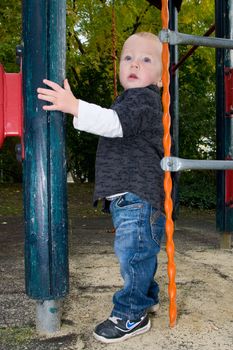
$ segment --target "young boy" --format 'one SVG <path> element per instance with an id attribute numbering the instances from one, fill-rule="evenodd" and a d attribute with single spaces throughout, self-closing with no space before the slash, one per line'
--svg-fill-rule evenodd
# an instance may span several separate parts
<path id="1" fill-rule="evenodd" d="M 135 335 L 143 333 L 150 329 L 150 320 L 147 313 L 157 311 L 159 306 L 158 294 L 160 289 L 154 279 L 157 268 L 157 256 L 159 252 L 161 239 L 164 232 L 165 217 L 163 213 L 163 173 L 160 167 L 160 161 L 163 156 L 162 139 L 163 134 L 161 101 L 160 94 L 162 65 L 161 60 L 162 47 L 158 38 L 151 33 L 144 32 L 131 35 L 124 44 L 121 55 L 120 64 L 120 81 L 124 89 L 122 95 L 117 98 L 109 110 L 75 98 L 71 91 L 67 80 L 64 81 L 64 88 L 53 82 L 46 80 L 42 81 L 52 89 L 38 88 L 38 98 L 52 103 L 42 107 L 46 110 L 57 110 L 74 115 L 73 123 L 75 128 L 100 135 L 99 143 L 96 158 L 96 178 L 94 200 L 104 198 L 111 201 L 110 207 L 115 231 L 115 238 L 114 249 L 119 260 L 121 273 L 124 281 L 124 287 L 113 295 L 114 306 L 110 317 L 105 321 L 97 325 L 94 331 L 95 338 L 102 342 L 107 343 L 119 342 Z"/>

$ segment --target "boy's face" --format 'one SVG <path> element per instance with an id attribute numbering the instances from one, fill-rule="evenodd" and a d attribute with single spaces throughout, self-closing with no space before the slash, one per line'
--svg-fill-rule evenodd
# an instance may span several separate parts
<path id="1" fill-rule="evenodd" d="M 123 47 L 121 56 L 120 65 L 120 80 L 121 84 L 125 90 L 132 88 L 146 87 L 151 84 L 157 85 L 161 88 L 161 79 L 162 65 L 161 58 L 162 46 L 160 42 L 152 38 L 132 35 L 126 41 Z"/>

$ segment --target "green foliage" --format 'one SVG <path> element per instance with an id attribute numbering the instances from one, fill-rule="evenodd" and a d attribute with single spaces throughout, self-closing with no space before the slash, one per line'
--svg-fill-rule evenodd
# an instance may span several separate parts
<path id="1" fill-rule="evenodd" d="M 209 159 L 215 157 L 215 63 L 215 50 L 213 49 L 199 47 L 192 56 L 186 60 L 179 70 L 179 83 L 180 121 L 180 156 L 186 158 L 202 158 L 203 154 L 200 151 L 199 146 L 203 139 L 208 139 L 210 144 L 213 144 L 212 151 L 207 155 Z M 214 2 L 210 0 L 203 1 L 185 0 L 182 5 L 182 9 L 179 16 L 179 31 L 195 35 L 203 35 L 214 22 Z M 179 46 L 179 54 L 181 58 L 187 52 L 190 47 L 183 46 Z"/>
<path id="2" fill-rule="evenodd" d="M 112 3 L 108 1 L 73 1 L 67 0 L 67 75 L 71 84 L 73 93 L 83 100 L 101 105 L 103 107 L 109 107 L 114 99 L 113 86 L 113 61 L 112 56 L 113 50 L 112 27 Z M 159 28 L 159 21 L 160 11 L 152 7 L 145 1 L 124 1 L 120 0 L 115 3 L 116 31 L 116 46 L 118 61 L 120 54 L 122 45 L 125 39 L 131 34 L 137 30 L 152 30 L 156 28 L 158 33 Z M 72 122 L 68 120 L 67 128 L 68 162 L 68 167 L 76 180 L 87 176 L 89 180 L 94 180 L 94 168 L 95 156 L 98 139 L 96 136 L 81 132 L 73 129 Z"/>
<path id="3" fill-rule="evenodd" d="M 21 0 L 1 0 L 0 13 L 0 39 L 1 37 L 0 46 L 0 63 L 4 65 L 6 72 L 14 72 L 19 70 L 19 66 L 16 63 L 16 53 L 15 55 L 17 45 L 21 44 L 21 26 L 22 28 L 21 19 Z"/>
<path id="4" fill-rule="evenodd" d="M 95 170 L 95 157 L 98 140 L 98 137 L 94 135 L 78 131 L 74 129 L 71 119 L 69 118 L 67 128 L 67 155 L 68 171 L 70 171 L 75 182 L 88 180 L 89 181 L 94 182 Z"/>
<path id="5" fill-rule="evenodd" d="M 181 174 L 180 179 L 180 187 L 179 196 L 180 204 L 190 208 L 207 209 L 214 209 L 216 206 L 216 180 L 214 171 L 186 171 Z"/>
<path id="6" fill-rule="evenodd" d="M 199 47 L 192 56 L 186 60 L 179 70 L 179 93 L 180 111 L 179 115 L 180 135 L 179 144 L 180 156 L 184 158 L 199 159 L 214 159 L 216 155 L 215 134 L 216 134 L 215 109 L 215 50 L 213 49 Z M 206 209 L 215 208 L 216 202 L 216 185 L 215 172 L 205 171 L 193 171 L 182 173 L 180 180 L 180 204 L 193 208 Z M 179 31 L 195 35 L 203 35 L 214 22 L 214 1 L 206 0 L 208 1 L 183 1 L 182 9 L 179 16 Z M 181 58 L 191 47 L 179 46 L 179 54 Z"/>
<path id="7" fill-rule="evenodd" d="M 104 107 L 109 107 L 113 100 L 112 17 L 112 1 L 78 0 L 67 0 L 67 77 L 76 96 L 90 102 L 99 104 Z M 188 58 L 179 70 L 180 135 L 179 148 L 181 157 L 198 159 L 215 158 L 215 49 L 198 48 L 192 56 Z M 161 28 L 160 11 L 145 0 L 119 0 L 115 2 L 116 32 L 116 43 L 117 65 L 119 65 L 119 59 L 122 45 L 125 39 L 136 31 L 151 31 L 157 34 Z M 74 130 L 70 116 L 67 120 L 67 149 L 68 167 L 77 181 L 84 177 L 94 180 L 94 168 L 95 154 L 98 140 L 96 136 Z M 6 71 L 17 71 L 18 67 L 15 63 L 15 46 L 21 42 L 21 0 L 1 0 L 0 17 L 0 62 L 4 64 Z M 184 0 L 179 15 L 179 32 L 201 35 L 214 23 L 214 0 Z M 213 183 L 209 184 L 209 174 L 203 171 L 200 175 L 196 172 L 182 174 L 180 184 L 181 202 L 188 205 L 209 207 L 215 202 L 214 195 L 214 174 L 212 174 Z M 8 141 L 0 154 L 1 170 L 4 171 L 5 180 L 19 181 L 20 175 L 20 165 L 15 161 L 14 142 Z M 179 53 L 180 57 L 191 47 L 179 46 Z M 212 195 L 205 194 L 207 183 L 210 187 Z M 118 82 L 118 89 L 121 89 Z"/>
<path id="8" fill-rule="evenodd" d="M 22 163 L 16 160 L 16 153 L 15 149 L 16 145 L 20 143 L 20 140 L 16 138 L 7 138 L 4 143 L 3 147 L 0 152 L 0 182 L 22 182 Z"/>
<path id="9" fill-rule="evenodd" d="M 108 107 L 113 99 L 113 75 L 112 52 L 112 23 L 111 19 L 112 13 L 112 2 L 88 0 L 84 1 L 68 1 L 67 20 L 67 28 L 68 32 L 67 39 L 68 48 L 67 63 L 67 74 L 74 90 L 76 95 L 85 100 Z M 213 49 L 199 48 L 183 65 L 180 69 L 180 155 L 187 158 L 201 158 L 206 157 L 210 158 L 215 156 L 215 102 L 214 98 L 215 84 L 215 53 Z M 136 31 L 146 30 L 158 33 L 161 28 L 160 11 L 149 5 L 148 1 L 134 0 L 117 0 L 115 4 L 117 56 L 119 60 L 122 44 L 127 37 Z M 179 15 L 179 31 L 202 36 L 214 21 L 214 3 L 210 0 L 203 1 L 189 0 L 184 0 Z M 81 173 L 82 167 L 87 174 L 88 163 L 93 161 L 91 168 L 94 169 L 94 155 L 97 142 L 96 137 L 74 131 L 70 122 L 68 128 L 68 144 L 69 164 L 71 168 L 76 167 L 76 173 Z M 200 151 L 200 145 L 205 140 L 213 146 L 207 155 Z M 179 46 L 180 57 L 190 48 Z"/>

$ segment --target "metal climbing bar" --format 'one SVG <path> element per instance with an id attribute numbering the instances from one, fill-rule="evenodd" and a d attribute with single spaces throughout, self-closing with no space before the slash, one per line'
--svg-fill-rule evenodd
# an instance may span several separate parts
<path id="1" fill-rule="evenodd" d="M 179 60 L 179 62 L 172 67 L 172 73 L 174 74 L 177 69 L 195 52 L 197 50 L 199 46 L 197 45 L 193 45 L 191 49 L 189 49 L 187 53 L 182 56 Z M 212 24 L 208 30 L 202 35 L 205 37 L 207 37 L 211 35 L 215 30 L 215 24 Z"/>
<path id="2" fill-rule="evenodd" d="M 174 252 L 175 250 L 173 238 L 174 228 L 174 224 L 172 218 L 173 204 L 171 196 L 172 186 L 172 181 L 170 172 L 166 170 L 164 177 L 165 203 L 164 205 L 165 209 L 166 219 L 166 250 L 168 258 L 168 263 L 167 267 L 168 273 L 168 290 L 170 302 L 169 310 L 170 322 L 170 327 L 174 327 L 176 323 L 177 314 L 176 301 L 176 286 L 175 281 L 176 269 L 174 261 Z M 164 135 L 163 140 L 164 152 L 165 156 L 170 156 L 171 142 L 170 128 L 171 120 L 169 109 L 170 105 L 170 91 L 169 93 L 170 77 L 169 71 L 170 59 L 169 44 L 166 42 L 163 43 L 162 58 L 163 70 L 162 74 L 163 90 L 162 98 L 163 108 L 163 117 Z M 168 29 L 169 17 L 168 0 L 162 0 L 162 11 L 161 9 L 162 26 L 164 30 Z"/>
<path id="3" fill-rule="evenodd" d="M 178 31 L 172 31 L 168 29 L 163 29 L 159 34 L 159 36 L 160 40 L 164 43 L 168 43 L 171 45 L 177 45 L 181 44 L 190 45 L 195 45 L 208 47 L 217 48 L 233 49 L 233 40 L 229 39 L 220 38 L 208 37 L 204 37 L 193 35 L 186 34 L 177 32 Z"/>
<path id="4" fill-rule="evenodd" d="M 232 169 L 233 171 L 233 161 L 227 160 L 196 160 L 184 159 L 176 157 L 164 157 L 161 161 L 161 168 L 165 171 L 175 172 L 189 169 L 192 170 L 196 169 L 197 170 L 221 170 Z"/>

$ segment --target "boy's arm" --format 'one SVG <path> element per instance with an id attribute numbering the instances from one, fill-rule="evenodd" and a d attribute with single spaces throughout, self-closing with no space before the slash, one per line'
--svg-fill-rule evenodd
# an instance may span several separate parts
<path id="1" fill-rule="evenodd" d="M 79 130 L 84 131 L 101 136 L 112 138 L 119 137 L 123 137 L 123 133 L 120 121 L 117 114 L 114 110 L 100 107 L 100 106 L 86 102 L 82 100 L 79 100 L 79 108 L 78 113 L 74 116 L 73 123 L 74 127 Z"/>
<path id="2" fill-rule="evenodd" d="M 52 103 L 49 105 L 43 105 L 43 110 L 52 111 L 56 110 L 74 115 L 73 123 L 75 128 L 87 132 L 106 137 L 122 137 L 123 135 L 122 128 L 117 113 L 111 109 L 103 108 L 97 105 L 88 103 L 84 101 L 75 98 L 71 90 L 67 78 L 64 82 L 64 89 L 58 84 L 44 78 L 43 83 L 50 87 L 52 89 L 38 88 L 37 90 L 39 99 Z"/>

